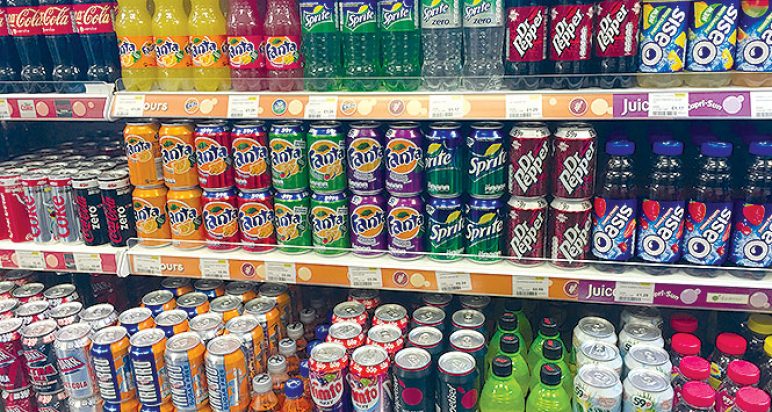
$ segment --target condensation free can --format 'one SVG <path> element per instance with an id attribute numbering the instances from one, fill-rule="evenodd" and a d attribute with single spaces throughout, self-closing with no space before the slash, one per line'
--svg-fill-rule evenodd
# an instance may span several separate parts
<path id="1" fill-rule="evenodd" d="M 200 405 L 207 403 L 209 397 L 204 360 L 205 348 L 200 337 L 195 332 L 184 332 L 168 339 L 166 343 L 165 359 L 167 376 L 171 391 L 172 404 L 181 411 L 188 411 L 195 410 Z"/>
<path id="2" fill-rule="evenodd" d="M 129 174 L 124 170 L 112 170 L 104 172 L 99 176 L 98 181 L 102 199 L 102 206 L 106 221 L 108 237 L 112 246 L 119 247 L 125 246 L 128 239 L 137 236 L 135 218 L 133 211 L 132 192 L 131 186 L 129 182 Z"/>
<path id="3" fill-rule="evenodd" d="M 535 122 L 522 122 L 514 125 L 509 134 L 511 142 L 508 155 L 509 159 L 508 185 L 511 196 L 534 198 L 532 197 L 544 197 L 548 195 L 548 186 L 549 180 L 548 175 L 550 148 L 550 132 L 546 124 Z"/>
<path id="4" fill-rule="evenodd" d="M 394 406 L 396 411 L 430 411 L 435 410 L 435 389 L 436 383 L 435 370 L 430 353 L 422 348 L 404 348 L 395 354 L 392 376 L 392 386 L 394 393 Z"/>
<path id="5" fill-rule="evenodd" d="M 308 129 L 307 136 L 309 175 L 309 185 L 312 192 L 318 194 L 335 194 L 343 192 L 347 187 L 345 137 L 342 130 L 342 123 L 334 121 L 313 122 Z"/>
<path id="6" fill-rule="evenodd" d="M 276 229 L 277 244 L 281 252 L 292 254 L 306 253 L 312 249 L 308 248 L 312 245 L 312 233 L 309 216 L 310 212 L 310 196 L 307 191 L 302 190 L 296 193 L 286 193 L 280 192 L 276 194 L 274 201 L 275 231 Z"/>
<path id="7" fill-rule="evenodd" d="M 56 236 L 59 240 L 65 243 L 76 243 L 81 241 L 78 212 L 73 191 L 72 182 L 72 175 L 63 169 L 59 169 L 52 172 L 49 176 L 49 183 L 51 190 L 51 200 L 55 216 L 54 225 Z"/>
<path id="8" fill-rule="evenodd" d="M 315 193 L 311 194 L 310 211 L 310 219 L 313 244 L 317 253 L 327 255 L 338 255 L 347 253 L 351 245 L 349 231 L 349 213 L 347 197 L 344 192 L 333 194 L 325 194 Z"/>
<path id="9" fill-rule="evenodd" d="M 496 122 L 479 122 L 471 124 L 471 131 L 466 140 L 468 155 L 467 174 L 468 178 L 467 187 L 467 194 L 479 198 L 500 198 L 506 191 L 507 155 L 504 145 L 504 139 L 503 124 Z"/>
<path id="10" fill-rule="evenodd" d="M 482 263 L 491 263 L 499 261 L 503 253 L 504 243 L 504 213 L 501 199 L 495 198 L 473 198 L 467 202 L 465 209 L 466 239 L 466 252 L 471 260 Z"/>
<path id="11" fill-rule="evenodd" d="M 425 169 L 426 191 L 430 196 L 442 198 L 457 197 L 464 193 L 464 139 L 461 132 L 461 124 L 454 122 L 438 122 L 430 124 L 429 131 L 425 137 L 426 150 L 425 155 Z"/>
<path id="12" fill-rule="evenodd" d="M 349 200 L 350 228 L 351 246 L 355 254 L 365 256 L 374 256 L 383 254 L 387 247 L 385 225 L 386 219 L 386 200 L 383 194 L 378 193 L 374 194 L 352 195 Z"/>
<path id="13" fill-rule="evenodd" d="M 385 188 L 393 196 L 414 196 L 420 194 L 424 188 L 424 164 L 423 135 L 418 124 L 414 122 L 397 122 L 390 125 L 385 135 L 386 143 L 384 154 L 386 166 Z"/>
<path id="14" fill-rule="evenodd" d="M 614 370 L 601 366 L 591 364 L 581 367 L 578 371 L 574 381 L 574 407 L 579 410 L 586 411 L 601 410 L 611 412 L 622 412 L 622 399 L 623 387 L 619 377 Z"/>
<path id="15" fill-rule="evenodd" d="M 64 389 L 68 396 L 72 398 L 87 398 L 98 396 L 98 387 L 90 350 L 92 342 L 90 336 L 92 332 L 91 327 L 83 322 L 64 327 L 58 331 L 54 345 L 59 369 Z"/>
<path id="16" fill-rule="evenodd" d="M 359 412 L 391 412 L 392 404 L 389 375 L 390 367 L 390 360 L 386 350 L 378 346 L 366 345 L 355 350 L 351 356 L 349 372 L 347 379 L 351 389 L 353 410 Z"/>
<path id="17" fill-rule="evenodd" d="M 546 257 L 547 249 L 547 218 L 548 202 L 543 198 L 520 198 L 512 196 L 508 202 L 509 214 L 505 239 L 506 243 L 506 255 L 511 257 L 510 262 L 526 266 L 543 264 Z"/>
<path id="18" fill-rule="evenodd" d="M 380 129 L 381 123 L 370 121 L 363 121 L 350 124 L 350 128 L 346 140 L 348 185 L 351 192 L 360 195 L 374 195 L 380 193 L 384 188 L 384 136 Z"/>
<path id="19" fill-rule="evenodd" d="M 465 249 L 465 221 L 461 197 L 437 197 L 429 196 L 426 205 L 426 209 L 428 240 L 426 246 L 431 258 L 435 260 L 446 261 L 459 260 Z"/>
<path id="20" fill-rule="evenodd" d="M 386 220 L 388 231 L 387 243 L 389 252 L 394 258 L 403 259 L 416 259 L 421 257 L 420 252 L 424 252 L 425 213 L 425 206 L 423 198 L 418 195 L 407 197 L 399 197 L 393 196 L 388 199 Z"/>
<path id="21" fill-rule="evenodd" d="M 470 354 L 456 351 L 452 351 L 444 354 L 440 357 L 437 363 L 438 374 L 436 399 L 437 405 L 437 410 L 444 411 L 472 412 L 476 410 L 476 402 L 471 404 L 462 401 L 464 394 L 469 393 L 480 392 L 480 387 L 479 376 L 475 358 Z"/>

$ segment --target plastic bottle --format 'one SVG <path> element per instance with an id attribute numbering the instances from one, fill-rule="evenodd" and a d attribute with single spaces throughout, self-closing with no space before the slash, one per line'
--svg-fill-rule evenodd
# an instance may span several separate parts
<path id="1" fill-rule="evenodd" d="M 455 90 L 459 88 L 462 71 L 463 37 L 461 12 L 461 0 L 421 0 L 421 30 L 423 57 L 422 72 L 425 87 L 430 90 Z"/>
<path id="2" fill-rule="evenodd" d="M 189 50 L 189 36 L 188 19 L 183 4 L 183 0 L 156 0 L 152 28 L 155 44 L 156 61 L 158 68 L 158 85 L 162 91 L 182 91 L 193 90 L 193 75 L 192 62 Z"/>
<path id="3" fill-rule="evenodd" d="M 9 32 L 14 41 L 20 62 L 20 79 L 26 83 L 22 86 L 27 93 L 40 93 L 53 92 L 53 86 L 51 82 L 51 61 L 49 52 L 43 43 L 41 20 L 37 18 L 38 6 L 38 0 L 7 0 L 7 12 L 6 21 Z"/>
<path id="4" fill-rule="evenodd" d="M 300 12 L 303 40 L 304 71 L 305 81 L 305 89 L 312 91 L 331 91 L 340 89 L 340 77 L 342 73 L 341 38 L 337 3 L 331 0 L 300 0 Z"/>
<path id="5" fill-rule="evenodd" d="M 628 88 L 635 86 L 635 76 L 621 74 L 626 73 L 633 73 L 637 71 L 639 29 L 641 21 L 641 0 L 603 0 L 598 3 L 596 11 L 595 46 L 594 53 L 598 66 L 598 72 L 606 75 L 598 77 L 600 88 Z"/>
<path id="6" fill-rule="evenodd" d="M 298 377 L 302 380 L 304 387 L 304 395 L 307 399 L 311 400 L 310 390 L 309 371 L 309 363 L 308 359 L 304 359 L 300 361 Z"/>
<path id="7" fill-rule="evenodd" d="M 531 392 L 527 399 L 526 406 L 526 411 L 553 412 L 568 412 L 572 411 L 571 400 L 571 396 L 565 391 L 564 387 L 561 383 L 562 379 L 562 373 L 560 368 L 554 364 L 544 364 L 539 371 L 540 382 Z"/>
<path id="8" fill-rule="evenodd" d="M 764 350 L 764 346 L 767 338 L 772 335 L 772 315 L 757 313 L 749 315 L 747 322 L 744 323 L 744 328 L 743 333 L 746 337 L 748 344 L 745 359 L 750 361 L 760 366 L 766 361 L 766 356 Z"/>
<path id="9" fill-rule="evenodd" d="M 263 23 L 264 17 L 257 4 L 257 0 L 230 0 L 227 16 L 228 20 L 228 42 L 229 62 L 231 70 L 231 81 L 233 89 L 237 91 L 257 91 L 264 90 L 266 86 L 265 81 L 266 74 L 265 49 L 263 34 Z"/>
<path id="10" fill-rule="evenodd" d="M 765 3 L 758 3 L 752 0 L 741 0 L 740 14 L 738 20 L 738 31 L 745 35 L 738 38 L 736 56 L 736 70 L 733 75 L 732 83 L 739 86 L 754 87 L 772 86 L 772 77 L 770 73 L 772 69 L 772 61 L 769 57 L 772 53 L 772 46 L 763 39 L 770 27 L 767 23 L 772 13 L 772 9 Z"/>
<path id="11" fill-rule="evenodd" d="M 701 351 L 701 341 L 694 335 L 686 333 L 676 333 L 672 338 L 670 348 L 670 359 L 673 366 L 673 374 L 677 373 L 681 360 L 687 356 L 699 356 Z"/>
<path id="12" fill-rule="evenodd" d="M 12 37 L 10 36 L 4 15 L 0 20 L 0 56 L 3 56 L 0 60 L 0 90 L 0 94 L 9 93 L 16 93 L 21 92 L 21 87 L 10 82 L 20 81 L 20 65 L 16 48 Z M 0 13 L 6 14 L 6 0 L 0 0 Z"/>
<path id="13" fill-rule="evenodd" d="M 671 314 L 668 322 L 669 328 L 667 331 L 668 335 L 665 340 L 666 348 L 671 346 L 672 339 L 675 334 L 680 333 L 692 334 L 696 336 L 699 326 L 699 322 L 697 318 L 689 313 L 680 312 L 676 312 Z"/>
<path id="14" fill-rule="evenodd" d="M 107 82 L 112 83 L 120 77 L 120 69 L 116 52 L 117 44 L 114 23 L 115 3 L 98 0 L 73 0 L 73 13 L 75 21 L 75 28 L 85 54 L 87 64 L 86 75 L 87 80 Z"/>
<path id="15" fill-rule="evenodd" d="M 290 377 L 288 373 L 288 365 L 286 359 L 281 355 L 274 355 L 269 358 L 267 367 L 268 373 L 272 379 L 273 389 L 274 393 L 279 397 L 280 404 L 284 402 L 284 386 L 286 382 Z"/>
<path id="16" fill-rule="evenodd" d="M 736 393 L 740 388 L 750 386 L 755 387 L 759 384 L 760 376 L 760 371 L 758 367 L 752 363 L 744 360 L 733 360 L 728 365 L 726 375 L 716 392 L 716 412 L 724 412 L 732 410 L 735 403 Z"/>
<path id="17" fill-rule="evenodd" d="M 344 85 L 349 91 L 371 91 L 380 89 L 382 72 L 380 57 L 381 43 L 378 22 L 378 0 L 343 0 L 341 4 L 340 24 L 342 33 L 343 71 L 346 78 Z"/>
<path id="18" fill-rule="evenodd" d="M 725 332 L 718 335 L 716 339 L 716 344 L 715 349 L 708 359 L 711 363 L 711 376 L 709 382 L 714 389 L 719 387 L 720 384 L 724 379 L 726 375 L 726 370 L 729 363 L 735 360 L 742 359 L 746 351 L 747 343 L 743 337 L 734 333 Z"/>
<path id="19" fill-rule="evenodd" d="M 757 388 L 750 387 L 746 387 L 739 390 L 736 395 L 734 412 L 770 412 L 770 395 L 766 392 Z"/>
<path id="20" fill-rule="evenodd" d="M 261 374 L 256 376 L 252 380 L 252 398 L 249 409 L 249 412 L 278 412 L 280 409 L 279 399 L 274 392 L 271 377 L 267 374 Z"/>
<path id="21" fill-rule="evenodd" d="M 379 0 L 378 4 L 382 57 L 381 61 L 385 79 L 384 83 L 387 90 L 392 91 L 410 91 L 415 90 L 421 85 L 421 48 L 421 35 L 419 19 L 419 5 L 416 0 Z"/>
<path id="22" fill-rule="evenodd" d="M 303 90 L 303 81 L 301 31 L 296 0 L 268 0 L 266 17 L 264 23 L 263 29 L 266 40 L 265 48 L 266 52 L 266 63 L 268 82 L 268 90 L 273 91 L 292 91 Z"/>
<path id="23" fill-rule="evenodd" d="M 772 393 L 772 337 L 768 337 L 764 343 L 764 358 L 759 364 L 761 374 L 759 387 L 763 389 L 768 393 Z"/>
<path id="24" fill-rule="evenodd" d="M 529 365 L 529 369 L 533 369 L 533 367 L 540 358 L 542 358 L 542 352 L 543 342 L 548 339 L 560 340 L 560 334 L 557 325 L 553 319 L 547 317 L 543 318 L 539 327 L 539 331 L 536 337 L 533 341 L 528 351 L 526 359 Z"/>
<path id="25" fill-rule="evenodd" d="M 593 19 L 594 2 L 590 0 L 556 0 L 551 7 L 549 28 L 550 40 L 549 54 L 551 72 L 556 75 L 550 79 L 549 86 L 555 89 L 573 89 L 590 86 L 590 80 L 584 75 L 591 72 L 592 63 Z"/>
<path id="26" fill-rule="evenodd" d="M 553 364 L 557 366 L 561 369 L 562 375 L 561 381 L 567 393 L 573 393 L 573 380 L 568 366 L 565 360 L 564 353 L 564 345 L 558 340 L 549 339 L 544 341 L 542 348 L 542 358 L 537 361 L 531 370 L 531 375 L 530 388 L 532 392 L 539 383 L 538 377 L 542 366 L 546 364 Z"/>
<path id="27" fill-rule="evenodd" d="M 281 407 L 281 412 L 308 412 L 312 411 L 312 402 L 304 397 L 304 386 L 302 380 L 295 378 L 291 378 L 285 384 L 284 389 L 285 399 Z"/>
<path id="28" fill-rule="evenodd" d="M 499 354 L 500 343 L 501 339 L 504 334 L 515 334 L 518 338 L 519 342 L 523 342 L 525 341 L 519 330 L 519 324 L 518 319 L 514 313 L 510 312 L 505 312 L 498 318 L 496 329 L 491 339 L 485 359 L 486 365 L 490 365 L 493 358 Z"/>
<path id="29" fill-rule="evenodd" d="M 307 341 L 310 341 L 314 339 L 316 324 L 317 326 L 317 317 L 316 310 L 312 308 L 304 308 L 300 313 L 300 320 L 303 325 L 304 329 L 304 335 Z"/>
<path id="30" fill-rule="evenodd" d="M 294 341 L 296 346 L 296 356 L 301 359 L 305 358 L 305 351 L 307 344 L 307 342 L 304 336 L 304 332 L 303 323 L 297 322 L 287 326 L 287 334 L 288 338 Z"/>
<path id="31" fill-rule="evenodd" d="M 286 359 L 287 365 L 287 373 L 291 376 L 297 375 L 299 368 L 300 359 L 297 354 L 297 346 L 295 341 L 291 339 L 287 338 L 288 339 L 282 339 L 279 343 L 279 353 Z"/>
<path id="32" fill-rule="evenodd" d="M 520 340 L 517 335 L 511 334 L 505 334 L 501 336 L 499 350 L 497 356 L 504 356 L 510 359 L 512 366 L 512 376 L 521 388 L 523 394 L 527 393 L 529 389 L 531 376 L 526 360 L 521 351 Z M 492 369 L 488 368 L 487 376 L 491 376 Z"/>
<path id="33" fill-rule="evenodd" d="M 512 364 L 509 358 L 502 356 L 497 356 L 493 359 L 492 366 L 492 373 L 486 380 L 483 387 L 479 403 L 480 412 L 525 412 L 525 399 L 524 394 L 512 375 Z"/>
<path id="34" fill-rule="evenodd" d="M 463 4 L 464 62 L 463 68 L 464 84 L 465 88 L 478 91 L 499 89 L 502 85 L 504 70 L 502 53 L 505 33 L 503 15 L 503 0 L 464 0 Z"/>
<path id="35" fill-rule="evenodd" d="M 686 47 L 687 37 L 686 33 L 692 13 L 692 2 L 674 2 L 670 0 L 644 0 L 643 5 L 643 21 L 648 23 L 642 25 L 640 40 L 640 64 L 638 69 L 640 73 L 637 78 L 639 86 L 644 87 L 658 88 L 677 87 L 683 85 L 683 72 L 686 60 Z"/>
<path id="36" fill-rule="evenodd" d="M 688 382 L 683 386 L 679 403 L 674 406 L 673 412 L 713 412 L 716 395 L 714 390 L 707 383 L 692 381 L 694 382 Z"/>
<path id="37" fill-rule="evenodd" d="M 150 91 L 155 85 L 158 73 L 155 50 L 155 43 L 152 34 L 153 27 L 152 18 L 146 6 L 146 0 L 119 0 L 118 12 L 115 22 L 115 29 L 118 40 L 119 59 L 121 66 L 122 84 L 125 89 L 131 91 Z"/>
<path id="38" fill-rule="evenodd" d="M 231 90 L 231 77 L 228 59 L 229 55 L 227 43 L 227 26 L 225 17 L 221 9 L 219 0 L 191 0 L 191 11 L 188 20 L 188 25 L 190 33 L 189 41 L 193 66 L 193 79 L 194 87 L 199 91 L 220 91 Z"/>
<path id="39" fill-rule="evenodd" d="M 729 71 L 734 68 L 735 48 L 737 33 L 737 19 L 739 12 L 739 0 L 703 0 L 694 2 L 692 20 L 688 31 L 687 70 L 693 73 L 685 77 L 686 85 L 696 87 L 721 87 L 729 85 L 731 78 Z"/>
<path id="40" fill-rule="evenodd" d="M 523 301 L 516 299 L 509 299 L 505 301 L 505 311 L 514 312 L 518 319 L 518 328 L 525 341 L 520 343 L 523 347 L 523 353 L 527 354 L 528 349 L 532 343 L 533 339 L 533 330 L 530 322 L 523 309 Z"/>
<path id="41" fill-rule="evenodd" d="M 505 0 L 505 42 L 504 65 L 506 77 L 504 81 L 506 86 L 511 89 L 526 89 L 531 90 L 540 88 L 545 82 L 541 76 L 548 73 L 547 55 L 548 41 L 547 30 L 549 9 L 546 2 L 539 0 Z"/>
<path id="42" fill-rule="evenodd" d="M 710 363 L 706 360 L 697 356 L 685 356 L 680 362 L 677 372 L 675 368 L 671 379 L 673 388 L 674 396 L 673 404 L 675 405 L 680 401 L 682 388 L 688 382 L 695 381 L 707 383 L 710 375 Z"/>
<path id="43" fill-rule="evenodd" d="M 81 66 L 84 61 L 84 54 L 78 37 L 75 33 L 72 18 L 72 0 L 40 0 L 39 4 L 38 15 L 41 20 L 42 30 L 52 61 L 51 78 L 54 83 L 54 88 L 57 92 L 70 93 L 80 93 L 85 92 L 85 86 L 77 81 L 85 80 L 85 71 Z"/>

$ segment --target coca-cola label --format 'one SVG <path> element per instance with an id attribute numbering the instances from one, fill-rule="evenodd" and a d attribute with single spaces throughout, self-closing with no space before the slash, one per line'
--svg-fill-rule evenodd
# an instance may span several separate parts
<path id="1" fill-rule="evenodd" d="M 0 7 L 0 37 L 9 36 L 9 33 L 6 20 L 6 8 L 4 7 Z"/>
<path id="2" fill-rule="evenodd" d="M 469 27 L 474 28 L 495 27 L 499 27 L 503 26 L 503 9 L 501 0 L 464 0 L 463 5 L 463 25 L 465 28 Z"/>
<path id="3" fill-rule="evenodd" d="M 551 8 L 550 13 L 550 32 L 552 36 L 550 50 L 550 59 L 554 61 L 576 61 L 587 60 L 591 58 L 593 17 L 594 12 L 593 4 L 581 4 L 579 5 L 558 5 Z"/>
<path id="4" fill-rule="evenodd" d="M 508 61 L 517 62 L 532 62 L 545 60 L 547 56 L 546 27 L 547 29 L 547 8 L 544 6 L 526 6 L 522 7 L 512 7 L 507 10 L 507 52 L 506 54 Z"/>
<path id="5" fill-rule="evenodd" d="M 735 210 L 735 219 L 730 260 L 739 266 L 750 267 L 772 267 L 772 203 L 762 204 L 745 203 L 737 206 Z"/>
<path id="6" fill-rule="evenodd" d="M 638 41 L 641 11 L 641 4 L 639 0 L 607 0 L 599 3 L 597 10 L 596 39 L 595 43 L 596 55 L 600 57 L 624 57 L 636 55 L 638 50 Z"/>
<path id="7" fill-rule="evenodd" d="M 75 20 L 75 28 L 78 34 L 97 34 L 110 33 L 114 32 L 113 21 L 116 5 L 115 3 L 88 3 L 84 4 L 74 4 L 72 8 Z"/>
<path id="8" fill-rule="evenodd" d="M 636 250 L 637 256 L 645 261 L 661 263 L 672 263 L 678 260 L 681 255 L 680 243 L 683 233 L 685 210 L 684 201 L 660 201 L 649 199 L 644 199 L 641 204 L 641 212 L 639 217 Z"/>
<path id="9" fill-rule="evenodd" d="M 265 67 L 265 49 L 264 38 L 261 36 L 247 35 L 249 36 L 228 36 L 227 41 L 228 45 L 227 48 L 229 56 L 229 62 L 232 69 L 259 69 Z"/>
<path id="10" fill-rule="evenodd" d="M 42 26 L 41 19 L 42 15 L 38 11 L 37 7 L 28 7 L 8 7 L 6 16 L 7 26 L 10 35 L 18 37 L 21 36 L 33 36 L 42 34 Z"/>
<path id="11" fill-rule="evenodd" d="M 592 246 L 592 254 L 603 260 L 627 261 L 633 256 L 635 230 L 637 214 L 637 199 L 609 199 L 602 197 L 596 197 L 594 201 Z"/>
<path id="12" fill-rule="evenodd" d="M 692 200 L 688 203 L 683 242 L 684 248 L 684 259 L 691 263 L 714 266 L 723 264 L 727 257 L 727 248 L 731 230 L 732 216 L 732 202 L 701 202 Z"/>
<path id="13" fill-rule="evenodd" d="M 60 5 L 40 6 L 38 10 L 42 27 L 42 33 L 45 35 L 65 35 L 74 33 L 74 26 L 72 18 L 72 7 L 69 5 Z"/>

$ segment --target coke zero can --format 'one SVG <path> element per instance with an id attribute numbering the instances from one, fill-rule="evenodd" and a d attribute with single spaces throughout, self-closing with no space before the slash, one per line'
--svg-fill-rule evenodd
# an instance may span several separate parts
<path id="1" fill-rule="evenodd" d="M 348 166 L 347 170 L 348 184 L 351 192 L 360 195 L 373 195 L 382 191 L 384 187 L 384 164 L 383 160 L 384 146 L 384 139 L 380 123 L 371 121 L 362 121 L 351 124 L 346 140 Z"/>
<path id="2" fill-rule="evenodd" d="M 22 327 L 23 321 L 17 318 L 10 318 L 8 319 L 0 320 L 0 353 L 3 357 L 0 360 L 0 388 L 4 391 L 14 391 L 26 387 L 30 384 L 25 362 L 22 353 L 21 335 L 20 331 Z"/>
<path id="3" fill-rule="evenodd" d="M 51 190 L 51 195 L 52 203 L 55 215 L 55 229 L 57 238 L 63 242 L 68 243 L 80 242 L 80 232 L 75 200 L 73 195 L 72 180 L 71 174 L 61 169 L 52 172 L 49 178 L 49 183 Z"/>
<path id="4" fill-rule="evenodd" d="M 512 257 L 511 262 L 524 265 L 536 265 L 541 264 L 546 256 L 547 210 L 548 204 L 544 198 L 523 198 L 513 197 L 508 201 L 509 213 L 506 238 L 507 244 L 507 255 Z"/>
<path id="5" fill-rule="evenodd" d="M 23 242 L 32 240 L 32 235 L 30 223 L 26 208 L 26 203 L 24 195 L 24 190 L 21 183 L 21 174 L 27 170 L 23 168 L 13 168 L 4 171 L 0 176 L 0 201 L 2 202 L 5 212 L 1 218 L 4 220 L 8 230 L 8 236 L 12 242 Z"/>
<path id="6" fill-rule="evenodd" d="M 385 154 L 386 168 L 385 188 L 392 196 L 413 196 L 421 193 L 424 187 L 423 180 L 424 163 L 423 140 L 423 135 L 418 124 L 414 122 L 399 122 L 390 125 L 385 137 L 386 141 Z"/>
<path id="7" fill-rule="evenodd" d="M 274 227 L 274 198 L 270 190 L 260 192 L 248 192 L 240 191 L 238 195 L 238 223 L 241 235 L 240 238 L 243 244 L 243 250 L 250 252 L 266 252 L 274 249 L 272 245 L 276 245 L 276 237 Z"/>
<path id="8" fill-rule="evenodd" d="M 32 173 L 22 176 L 22 185 L 24 189 L 24 197 L 33 238 L 36 243 L 46 243 L 56 240 L 55 232 L 53 230 L 54 222 L 52 218 L 53 214 L 53 207 L 51 197 L 51 191 L 47 177 L 39 173 Z"/>
<path id="9" fill-rule="evenodd" d="M 87 170 L 79 170 L 72 180 L 72 186 L 80 224 L 79 225 L 82 239 L 87 246 L 95 246 L 105 244 L 109 242 L 107 231 L 107 225 L 103 207 L 101 193 L 99 187 L 98 177 L 101 172 L 99 170 L 89 169 Z"/>
<path id="10" fill-rule="evenodd" d="M 231 144 L 236 187 L 241 191 L 263 191 L 271 188 L 271 177 L 269 163 L 269 149 L 267 133 L 264 122 L 256 121 L 257 122 L 241 123 L 235 124 L 231 132 Z"/>
<path id="11" fill-rule="evenodd" d="M 226 189 L 232 187 L 235 183 L 231 157 L 232 144 L 230 131 L 226 123 L 221 121 L 197 124 L 194 133 L 195 138 L 196 156 L 200 186 L 205 189 Z"/>
<path id="12" fill-rule="evenodd" d="M 413 252 L 423 252 L 424 248 L 425 216 L 424 212 L 425 206 L 423 198 L 419 195 L 407 197 L 392 197 L 388 200 L 386 221 L 388 230 L 387 241 L 389 251 L 392 256 L 399 259 L 416 259 L 422 256 Z"/>
<path id="13" fill-rule="evenodd" d="M 582 262 L 575 262 L 586 260 L 589 253 L 592 222 L 591 216 L 592 203 L 587 200 L 574 201 L 560 198 L 554 198 L 550 205 L 548 229 L 550 257 L 554 266 L 566 268 L 579 268 L 586 265 Z"/>
<path id="14" fill-rule="evenodd" d="M 102 173 L 98 178 L 98 182 L 101 193 L 103 209 L 106 220 L 108 235 L 111 245 L 118 247 L 125 246 L 128 239 L 136 236 L 135 216 L 133 212 L 132 193 L 128 172 L 124 170 L 114 170 Z"/>
<path id="15" fill-rule="evenodd" d="M 509 153 L 509 191 L 512 196 L 527 197 L 545 197 L 548 193 L 548 182 L 547 173 L 549 153 L 549 142 L 550 132 L 545 123 L 516 123 L 509 133 L 511 142 Z"/>
<path id="16" fill-rule="evenodd" d="M 596 166 L 597 135 L 593 127 L 586 123 L 563 123 L 558 126 L 553 143 L 553 167 L 551 179 L 552 194 L 556 197 L 567 199 L 588 199 L 594 195 L 594 182 Z"/>
<path id="17" fill-rule="evenodd" d="M 349 204 L 351 235 L 351 244 L 355 254 L 371 256 L 381 254 L 386 250 L 387 246 L 385 225 L 386 217 L 386 200 L 383 195 L 378 193 L 370 195 L 353 195 L 350 197 Z"/>

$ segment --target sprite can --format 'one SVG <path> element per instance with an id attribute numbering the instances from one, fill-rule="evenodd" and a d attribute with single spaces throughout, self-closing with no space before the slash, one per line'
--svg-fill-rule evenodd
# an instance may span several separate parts
<path id="1" fill-rule="evenodd" d="M 504 144 L 503 124 L 496 122 L 478 122 L 471 125 L 472 131 L 467 139 L 468 157 L 468 173 L 469 179 L 467 190 L 469 195 L 478 198 L 500 198 L 506 190 L 507 176 L 507 155 Z"/>
<path id="2" fill-rule="evenodd" d="M 470 255 L 471 260 L 485 263 L 496 262 L 502 254 L 504 219 L 502 208 L 502 201 L 498 199 L 488 199 L 470 198 L 465 210 L 466 224 L 466 238 L 467 244 L 466 253 Z"/>
<path id="3" fill-rule="evenodd" d="M 347 180 L 345 172 L 345 136 L 342 132 L 341 122 L 331 121 L 311 123 L 307 136 L 310 188 L 314 193 L 325 194 L 342 193 L 346 188 Z"/>
<path id="4" fill-rule="evenodd" d="M 331 194 L 322 194 L 314 193 L 311 197 L 311 222 L 313 241 L 316 251 L 321 254 L 331 255 L 335 255 L 347 253 L 347 251 L 342 249 L 347 249 L 351 247 L 349 232 L 349 213 L 347 197 L 345 193 Z"/>
<path id="5" fill-rule="evenodd" d="M 447 198 L 429 197 L 427 202 L 426 209 L 428 220 L 428 228 L 429 238 L 427 244 L 428 252 L 433 253 L 429 256 L 435 260 L 441 260 L 448 261 L 460 259 L 460 255 L 464 253 L 464 219 L 462 211 L 462 202 L 460 197 Z"/>
<path id="6" fill-rule="evenodd" d="M 310 248 L 296 247 L 288 247 L 291 246 L 311 246 L 311 233 L 309 222 L 310 197 L 307 191 L 296 193 L 277 193 L 274 198 L 275 226 L 277 237 L 277 242 L 280 251 L 287 253 L 306 253 Z"/>
<path id="7" fill-rule="evenodd" d="M 280 192 L 290 192 L 297 193 L 307 190 L 309 182 L 308 178 L 307 149 L 302 122 L 298 121 L 277 122 L 271 126 L 269 133 L 269 141 L 273 188 Z"/>
<path id="8" fill-rule="evenodd" d="M 430 131 L 425 137 L 427 147 L 425 157 L 425 176 L 427 183 L 427 192 L 430 196 L 439 197 L 453 197 L 460 196 L 463 191 L 463 139 L 461 133 L 461 124 L 454 122 L 438 122 L 430 125 Z"/>

